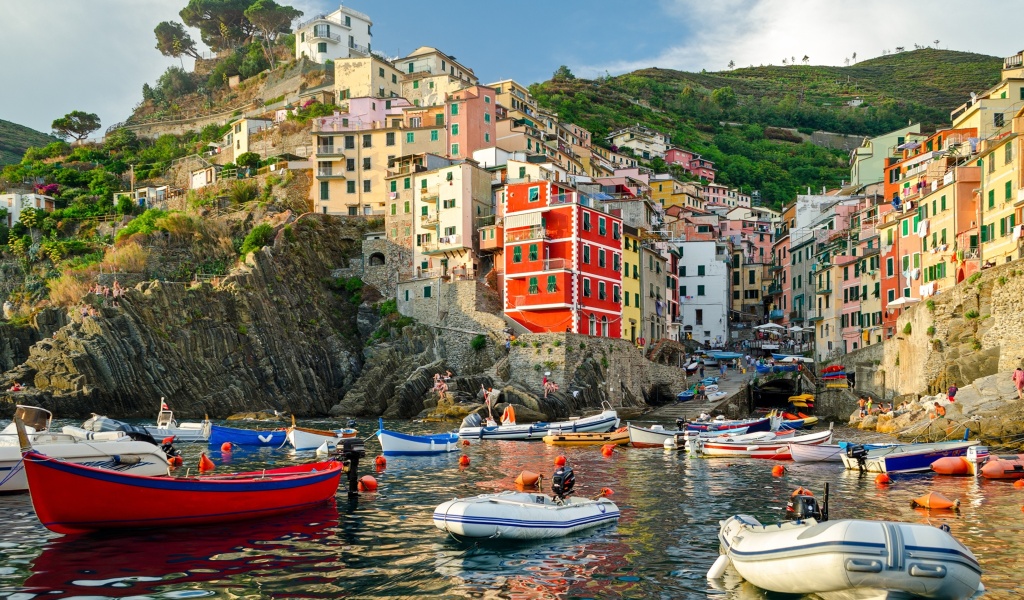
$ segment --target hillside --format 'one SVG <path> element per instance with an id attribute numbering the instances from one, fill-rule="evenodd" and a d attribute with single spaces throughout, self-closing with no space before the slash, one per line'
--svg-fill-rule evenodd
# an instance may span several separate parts
<path id="1" fill-rule="evenodd" d="M 641 123 L 672 134 L 673 143 L 700 151 L 719 166 L 723 183 L 760 191 L 765 199 L 775 205 L 792 198 L 797 189 L 838 186 L 848 175 L 847 156 L 842 152 L 797 146 L 786 134 L 769 128 L 786 127 L 861 135 L 876 135 L 919 120 L 928 130 L 948 124 L 948 112 L 966 100 L 971 91 L 981 91 L 1000 81 L 1001 58 L 945 50 L 923 49 L 866 60 L 848 67 L 790 65 L 741 68 L 717 73 L 692 73 L 652 68 L 594 81 L 571 78 L 555 79 L 530 87 L 541 105 L 592 131 L 596 141 L 620 127 Z M 853 108 L 846 103 L 859 98 L 861 105 Z"/>
<path id="2" fill-rule="evenodd" d="M 57 138 L 11 122 L 0 119 L 0 165 L 13 164 L 20 162 L 25 151 L 29 146 L 41 147 L 57 140 Z"/>

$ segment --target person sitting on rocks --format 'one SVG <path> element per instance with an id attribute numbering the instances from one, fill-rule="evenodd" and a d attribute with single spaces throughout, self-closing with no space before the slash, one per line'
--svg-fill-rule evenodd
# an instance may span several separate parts
<path id="1" fill-rule="evenodd" d="M 23 390 L 22 386 L 17 382 L 15 382 L 9 390 L 9 391 L 14 392 L 19 392 Z"/>
<path id="2" fill-rule="evenodd" d="M 937 402 L 934 402 L 934 412 L 930 416 L 931 419 L 940 418 L 945 417 L 946 413 L 946 409 Z"/>
<path id="3" fill-rule="evenodd" d="M 449 381 L 453 376 L 452 372 L 448 369 L 443 377 L 444 382 L 445 381 Z"/>

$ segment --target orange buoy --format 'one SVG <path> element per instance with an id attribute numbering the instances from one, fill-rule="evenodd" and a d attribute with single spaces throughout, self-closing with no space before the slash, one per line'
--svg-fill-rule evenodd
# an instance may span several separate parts
<path id="1" fill-rule="evenodd" d="M 602 446 L 602 454 L 606 457 L 610 457 L 613 453 L 615 448 L 615 444 L 606 444 Z"/>
<path id="2" fill-rule="evenodd" d="M 539 484 L 540 474 L 524 470 L 519 474 L 515 480 L 515 484 L 521 489 L 534 488 Z"/>
<path id="3" fill-rule="evenodd" d="M 881 473 L 876 476 L 875 481 L 876 485 L 887 485 L 891 483 L 891 479 L 889 475 L 885 473 Z"/>
<path id="4" fill-rule="evenodd" d="M 221 446 L 221 451 L 224 452 L 231 452 L 232 450 L 232 443 L 229 441 L 225 441 Z"/>
<path id="5" fill-rule="evenodd" d="M 958 510 L 960 505 L 959 499 L 955 500 L 951 500 L 939 493 L 935 492 L 931 492 L 911 501 L 911 506 L 933 509 L 949 509 Z"/>
<path id="6" fill-rule="evenodd" d="M 173 444 L 174 440 L 174 436 L 168 436 L 164 438 L 163 438 L 161 442 L 161 445 L 169 445 Z"/>
<path id="7" fill-rule="evenodd" d="M 791 495 L 793 497 L 802 495 L 805 496 L 814 496 L 813 492 L 807 489 L 802 487 L 797 487 Z"/>
<path id="8" fill-rule="evenodd" d="M 996 457 L 992 457 L 983 465 L 980 471 L 981 476 L 990 479 L 1019 479 L 1024 477 L 1024 461 L 1019 457 L 1015 459 L 1007 459 Z"/>
<path id="9" fill-rule="evenodd" d="M 373 476 L 365 475 L 359 478 L 357 486 L 360 492 L 372 492 L 377 490 L 378 486 L 377 480 Z"/>
<path id="10" fill-rule="evenodd" d="M 204 452 L 201 454 L 199 462 L 199 469 L 200 473 L 211 471 L 215 469 L 215 465 L 212 460 L 209 459 Z"/>
<path id="11" fill-rule="evenodd" d="M 1019 479 L 1013 483 L 1014 487 L 1020 489 L 1020 488 L 1024 488 L 1024 479 Z"/>
<path id="12" fill-rule="evenodd" d="M 783 476 L 786 472 L 786 467 L 780 464 L 776 464 L 772 469 L 772 477 L 779 477 Z"/>
<path id="13" fill-rule="evenodd" d="M 931 463 L 931 469 L 936 473 L 944 475 L 969 475 L 970 471 L 969 464 L 965 458 L 957 456 L 949 456 L 940 458 Z"/>
<path id="14" fill-rule="evenodd" d="M 375 459 L 375 465 L 378 467 L 386 467 L 387 462 L 386 458 L 382 455 L 378 455 Z"/>
<path id="15" fill-rule="evenodd" d="M 562 455 L 560 455 L 555 458 L 554 463 L 555 466 L 558 467 L 564 466 L 566 463 L 566 457 Z"/>
<path id="16" fill-rule="evenodd" d="M 614 432 L 619 433 L 623 433 L 628 431 L 628 427 L 620 427 Z"/>
<path id="17" fill-rule="evenodd" d="M 604 497 L 612 496 L 615 492 L 610 488 L 605 487 L 607 488 L 602 488 L 601 492 L 601 496 Z"/>
<path id="18" fill-rule="evenodd" d="M 183 458 L 180 456 L 174 456 L 170 458 L 169 457 L 168 461 L 171 466 L 176 468 L 182 466 L 183 462 Z"/>
<path id="19" fill-rule="evenodd" d="M 470 446 L 470 442 L 468 439 L 464 439 L 463 441 L 462 439 L 462 445 L 465 446 Z"/>
<path id="20" fill-rule="evenodd" d="M 462 455 L 459 460 L 459 465 L 463 467 L 469 466 L 470 462 L 470 458 L 466 455 Z"/>

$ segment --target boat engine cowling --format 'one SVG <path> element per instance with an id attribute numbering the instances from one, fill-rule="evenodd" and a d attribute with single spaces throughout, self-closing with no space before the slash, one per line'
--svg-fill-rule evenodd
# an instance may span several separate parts
<path id="1" fill-rule="evenodd" d="M 471 428 L 480 427 L 482 423 L 482 419 L 479 413 L 473 413 L 466 416 L 461 423 L 460 428 Z"/>
<path id="2" fill-rule="evenodd" d="M 866 459 L 869 451 L 861 444 L 855 444 L 847 447 L 846 451 L 847 457 L 856 461 L 860 470 L 863 471 L 866 465 Z"/>
<path id="3" fill-rule="evenodd" d="M 574 492 L 575 480 L 575 476 L 573 470 L 570 466 L 566 465 L 556 470 L 552 478 L 552 493 L 559 499 L 563 499 Z"/>
<path id="4" fill-rule="evenodd" d="M 822 514 L 820 507 L 815 497 L 807 495 L 798 494 L 792 497 L 787 504 L 786 513 L 788 518 L 796 520 L 800 520 L 810 518 L 821 520 Z"/>

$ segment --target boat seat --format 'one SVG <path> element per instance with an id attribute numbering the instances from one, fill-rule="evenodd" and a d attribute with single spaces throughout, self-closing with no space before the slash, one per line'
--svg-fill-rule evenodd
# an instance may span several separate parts
<path id="1" fill-rule="evenodd" d="M 812 538 L 824 532 L 832 526 L 840 524 L 840 521 L 827 521 L 822 523 L 817 523 L 807 528 L 797 536 L 797 539 L 802 540 Z"/>

